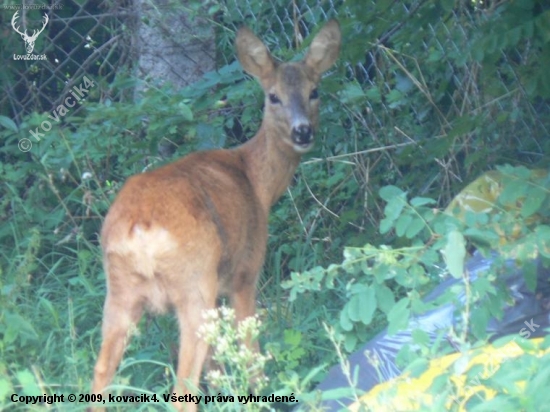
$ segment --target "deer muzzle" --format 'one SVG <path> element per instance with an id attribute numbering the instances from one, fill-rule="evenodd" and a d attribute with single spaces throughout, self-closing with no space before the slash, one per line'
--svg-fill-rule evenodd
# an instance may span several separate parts
<path id="1" fill-rule="evenodd" d="M 313 133 L 311 125 L 307 124 L 301 124 L 297 126 L 292 128 L 291 137 L 294 144 L 303 147 L 307 147 L 312 145 L 313 141 Z"/>
<path id="2" fill-rule="evenodd" d="M 291 140 L 296 151 L 302 153 L 310 150 L 313 145 L 313 127 L 305 109 L 303 100 L 298 96 L 293 96 L 290 107 L 291 109 Z"/>

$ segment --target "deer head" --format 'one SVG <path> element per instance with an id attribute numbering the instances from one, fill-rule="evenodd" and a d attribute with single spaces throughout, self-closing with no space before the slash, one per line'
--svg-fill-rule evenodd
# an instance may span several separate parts
<path id="1" fill-rule="evenodd" d="M 20 31 L 19 27 L 16 27 L 16 22 L 18 15 L 19 11 L 16 11 L 11 21 L 12 26 L 17 33 L 20 34 L 26 45 L 27 54 L 31 54 L 35 46 L 35 42 L 38 36 L 44 29 L 48 23 L 49 19 L 47 13 L 44 17 L 44 22 L 42 28 L 39 30 L 33 30 L 33 35 L 31 36 L 27 35 L 26 30 L 23 32 Z"/>
<path id="2" fill-rule="evenodd" d="M 337 58 L 339 53 L 341 37 L 339 26 L 337 20 L 330 20 L 315 36 L 304 59 L 298 62 L 282 63 L 275 60 L 263 42 L 247 28 L 241 28 L 237 34 L 236 43 L 239 60 L 244 70 L 259 80 L 265 93 L 265 107 L 264 126 L 270 130 L 276 130 L 275 134 L 281 136 L 283 141 L 293 148 L 296 153 L 301 154 L 305 153 L 313 147 L 313 134 L 317 121 L 319 103 L 317 86 L 322 74 L 329 69 Z"/>

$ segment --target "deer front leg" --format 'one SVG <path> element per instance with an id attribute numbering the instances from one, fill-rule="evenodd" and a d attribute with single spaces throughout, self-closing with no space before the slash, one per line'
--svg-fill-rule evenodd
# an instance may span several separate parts
<path id="1" fill-rule="evenodd" d="M 247 318 L 255 315 L 256 311 L 256 285 L 254 281 L 252 283 L 244 285 L 237 291 L 232 294 L 231 299 L 232 305 L 235 311 L 236 322 L 238 327 L 241 322 Z M 243 343 L 246 347 L 254 353 L 259 354 L 260 350 L 258 340 L 252 340 L 252 338 L 249 334 L 245 339 Z M 249 382 L 250 387 L 255 387 L 263 372 L 260 371 L 251 375 Z"/>
<path id="2" fill-rule="evenodd" d="M 179 396 L 184 395 L 188 395 L 188 401 L 184 403 L 178 402 L 174 403 L 175 408 L 188 412 L 195 412 L 199 406 L 195 403 L 197 398 L 189 398 L 190 395 L 196 396 L 199 388 L 199 380 L 208 351 L 208 344 L 198 336 L 198 331 L 203 322 L 203 311 L 215 308 L 216 292 L 215 288 L 203 288 L 203 294 L 198 290 L 187 293 L 186 297 L 177 309 L 177 313 L 180 331 L 180 342 L 177 373 L 177 382 L 174 388 L 174 392 Z"/>
<path id="3" fill-rule="evenodd" d="M 234 292 L 231 297 L 231 302 L 235 311 L 236 321 L 238 324 L 247 318 L 255 315 L 256 311 L 256 285 L 254 283 L 244 285 L 237 291 Z M 257 341 L 252 342 L 250 336 L 245 339 L 244 345 L 257 352 L 259 352 L 259 346 Z"/>

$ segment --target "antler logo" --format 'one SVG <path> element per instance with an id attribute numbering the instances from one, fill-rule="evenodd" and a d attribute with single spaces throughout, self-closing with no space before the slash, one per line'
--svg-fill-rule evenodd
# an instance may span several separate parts
<path id="1" fill-rule="evenodd" d="M 44 17 L 44 22 L 42 28 L 39 30 L 33 30 L 33 35 L 31 36 L 27 35 L 26 29 L 23 33 L 20 31 L 19 27 L 16 27 L 16 19 L 17 21 L 19 11 L 16 11 L 11 21 L 12 26 L 17 33 L 20 34 L 26 45 L 26 50 L 28 54 L 32 53 L 35 45 L 35 42 L 38 36 L 44 29 L 48 23 L 49 19 L 47 13 Z"/>

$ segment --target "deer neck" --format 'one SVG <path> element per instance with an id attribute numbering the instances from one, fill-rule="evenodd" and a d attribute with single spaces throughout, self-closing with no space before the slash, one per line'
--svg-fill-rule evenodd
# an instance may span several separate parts
<path id="1" fill-rule="evenodd" d="M 241 152 L 247 166 L 245 170 L 264 209 L 268 213 L 270 208 L 280 197 L 288 187 L 293 176 L 300 161 L 301 155 L 295 152 L 291 146 L 283 142 L 280 136 L 281 131 L 277 130 L 273 125 L 263 122 L 259 130 L 255 136 L 237 149 Z"/>

